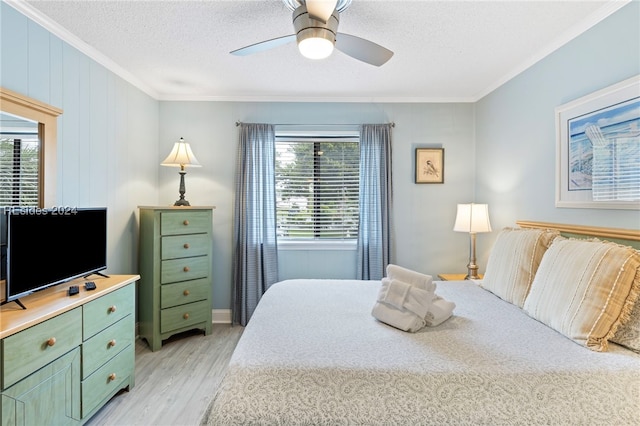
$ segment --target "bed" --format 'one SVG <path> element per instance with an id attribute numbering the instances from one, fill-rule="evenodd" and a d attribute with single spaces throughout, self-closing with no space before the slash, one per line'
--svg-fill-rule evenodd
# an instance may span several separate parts
<path id="1" fill-rule="evenodd" d="M 526 261 L 530 267 L 532 252 L 539 258 L 535 270 L 527 276 L 520 270 L 507 272 L 495 256 L 512 256 L 515 250 L 498 239 L 487 265 L 488 285 L 472 281 L 435 282 L 438 296 L 455 303 L 454 315 L 439 325 L 407 333 L 373 318 L 372 307 L 379 297 L 380 281 L 337 280 L 286 280 L 273 285 L 262 297 L 234 352 L 224 378 L 201 423 L 211 425 L 443 425 L 510 425 L 514 424 L 577 425 L 637 425 L 640 421 L 640 347 L 634 349 L 639 336 L 630 323 L 640 317 L 640 309 L 634 310 L 640 276 L 640 263 L 631 265 L 632 282 L 606 339 L 591 342 L 572 329 L 567 331 L 535 311 L 553 304 L 540 295 L 540 273 L 546 282 L 554 281 L 546 258 L 562 239 L 572 243 L 577 239 L 559 237 L 547 244 L 546 253 L 540 253 L 539 239 Z M 522 280 L 529 281 L 529 296 L 522 298 L 510 290 L 505 292 L 498 289 L 505 279 Z M 534 230 L 555 233 L 567 231 L 561 225 L 520 222 L 517 231 Z M 618 248 L 622 242 L 637 244 L 640 232 L 612 230 Z M 523 232 L 512 232 L 512 241 L 522 244 Z M 598 270 L 614 261 L 607 259 L 597 265 Z M 583 314 L 581 305 L 570 323 Z M 609 292 L 605 303 L 610 304 L 613 297 Z M 637 261 L 640 256 L 637 251 L 630 256 Z M 538 304 L 530 299 L 537 294 Z M 590 266 L 578 265 L 584 271 Z"/>

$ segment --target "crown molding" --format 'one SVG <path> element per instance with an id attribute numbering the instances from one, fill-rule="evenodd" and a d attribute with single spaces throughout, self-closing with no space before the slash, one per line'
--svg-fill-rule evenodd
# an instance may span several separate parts
<path id="1" fill-rule="evenodd" d="M 265 96 L 212 96 L 190 95 L 160 95 L 157 99 L 161 101 L 196 101 L 219 102 L 277 102 L 300 103 L 473 103 L 476 99 L 463 97 L 433 97 L 429 98 L 425 97 L 324 97 L 302 96 L 273 96 L 269 95 Z"/>
<path id="2" fill-rule="evenodd" d="M 542 50 L 537 52 L 484 90 L 474 97 L 474 102 L 478 101 L 506 83 L 532 66 L 552 53 L 568 43 L 629 3 L 634 0 L 612 0 L 590 15 L 587 19 L 565 31 L 562 35 Z"/>
<path id="3" fill-rule="evenodd" d="M 148 95 L 157 100 L 159 96 L 157 92 L 105 55 L 83 41 L 63 27 L 39 11 L 23 0 L 2 0 L 7 4 L 65 42 L 101 65 Z"/>

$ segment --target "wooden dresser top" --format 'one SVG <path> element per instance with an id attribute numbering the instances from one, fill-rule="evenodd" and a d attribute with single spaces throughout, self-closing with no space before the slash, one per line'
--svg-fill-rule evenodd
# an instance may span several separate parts
<path id="1" fill-rule="evenodd" d="M 111 275 L 107 278 L 96 275 L 86 279 L 79 279 L 45 289 L 20 299 L 27 309 L 22 309 L 16 302 L 10 302 L 0 307 L 0 340 L 55 316 L 68 311 L 140 279 L 140 275 Z M 68 290 L 71 285 L 79 285 L 80 292 L 73 296 L 68 296 Z M 96 289 L 91 291 L 84 290 L 84 284 L 88 280 L 96 283 Z"/>

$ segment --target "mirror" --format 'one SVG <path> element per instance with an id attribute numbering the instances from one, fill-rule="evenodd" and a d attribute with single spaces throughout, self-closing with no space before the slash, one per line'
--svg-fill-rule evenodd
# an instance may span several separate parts
<path id="1" fill-rule="evenodd" d="M 56 174 L 57 124 L 57 117 L 61 114 L 62 110 L 39 101 L 0 87 L 0 118 L 2 122 L 2 141 L 5 149 L 9 147 L 15 151 L 11 161 L 23 159 L 23 165 L 16 170 L 24 170 L 29 177 L 31 189 L 25 205 L 41 208 L 55 206 Z M 12 173 L 13 167 L 4 168 L 3 172 Z M 21 202 L 14 199 L 10 205 L 15 205 Z"/>

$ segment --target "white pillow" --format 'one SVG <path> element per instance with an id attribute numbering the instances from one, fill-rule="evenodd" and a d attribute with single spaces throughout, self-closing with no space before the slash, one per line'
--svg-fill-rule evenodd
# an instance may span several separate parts
<path id="1" fill-rule="evenodd" d="M 536 229 L 524 229 L 507 227 L 500 231 L 489 256 L 485 274 L 480 285 L 504 300 L 516 305 L 522 307 L 527 296 L 537 270 L 544 254 L 555 238 L 559 236 L 559 231 Z"/>

